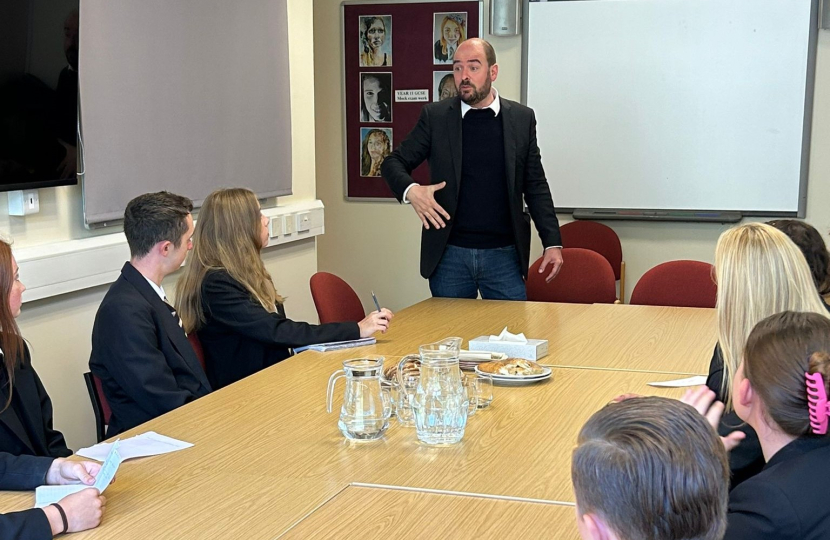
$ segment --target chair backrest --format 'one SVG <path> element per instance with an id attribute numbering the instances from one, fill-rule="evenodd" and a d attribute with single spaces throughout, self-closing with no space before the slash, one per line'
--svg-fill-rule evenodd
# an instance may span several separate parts
<path id="1" fill-rule="evenodd" d="M 187 336 L 190 343 L 200 363 L 203 370 L 205 370 L 205 360 L 204 351 L 201 343 L 196 332 L 194 331 Z"/>
<path id="2" fill-rule="evenodd" d="M 333 274 L 325 272 L 317 272 L 310 278 L 310 287 L 312 296 L 321 324 L 332 322 L 358 322 L 365 318 L 365 311 L 356 293 L 344 280 Z"/>
<path id="3" fill-rule="evenodd" d="M 111 414 L 111 410 L 104 395 L 102 381 L 90 372 L 85 372 L 84 378 L 91 401 L 96 423 L 96 431 L 98 443 L 105 439 L 106 428 L 110 422 Z"/>
<path id="4" fill-rule="evenodd" d="M 615 280 L 621 280 L 621 268 L 623 259 L 620 239 L 614 230 L 601 223 L 590 221 L 577 220 L 561 226 L 560 231 L 564 247 L 589 249 L 600 254 L 608 260 L 614 272 Z"/>
<path id="5" fill-rule="evenodd" d="M 562 252 L 564 263 L 557 277 L 549 283 L 544 282 L 548 271 L 543 274 L 537 273 L 541 263 L 541 258 L 530 267 L 526 287 L 528 300 L 533 301 L 572 303 L 614 303 L 616 299 L 616 289 L 614 273 L 609 262 L 597 252 L 581 248 L 564 248 Z"/>
<path id="6" fill-rule="evenodd" d="M 647 271 L 640 279 L 633 290 L 630 300 L 630 304 L 687 307 L 714 308 L 716 304 L 717 292 L 717 287 L 713 278 L 713 266 L 705 262 L 690 260 L 678 260 L 660 264 Z"/>

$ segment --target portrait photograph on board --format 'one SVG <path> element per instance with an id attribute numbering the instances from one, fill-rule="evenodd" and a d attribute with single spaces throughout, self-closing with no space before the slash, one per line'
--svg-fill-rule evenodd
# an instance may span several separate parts
<path id="1" fill-rule="evenodd" d="M 433 101 L 436 102 L 455 97 L 458 93 L 454 78 L 452 71 L 437 71 L 433 73 Z"/>
<path id="2" fill-rule="evenodd" d="M 390 154 L 392 150 L 392 128 L 361 128 L 361 176 L 366 177 L 381 177 L 380 168 L 384 158 Z"/>
<path id="3" fill-rule="evenodd" d="M 387 15 L 359 16 L 359 29 L 360 59 L 359 66 L 364 67 L 371 67 L 392 66 L 392 15 Z"/>
<path id="4" fill-rule="evenodd" d="M 459 45 L 466 39 L 467 29 L 467 12 L 456 12 L 454 13 L 434 13 L 434 20 L 433 36 L 434 44 L 434 64 L 452 64 L 453 56 Z"/>
<path id="5" fill-rule="evenodd" d="M 392 122 L 392 73 L 388 72 L 365 72 L 360 74 L 360 94 L 361 122 Z"/>

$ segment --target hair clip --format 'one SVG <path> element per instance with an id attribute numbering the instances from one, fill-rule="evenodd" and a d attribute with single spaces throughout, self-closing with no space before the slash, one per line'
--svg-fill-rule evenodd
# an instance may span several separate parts
<path id="1" fill-rule="evenodd" d="M 464 27 L 466 23 L 463 16 L 459 14 L 451 14 L 447 16 L 447 18 L 453 21 L 457 24 L 462 27 Z"/>
<path id="2" fill-rule="evenodd" d="M 824 380 L 821 373 L 805 373 L 806 381 L 810 423 L 813 434 L 822 435 L 827 434 L 828 424 L 828 415 L 830 415 L 830 405 L 828 403 Z"/>

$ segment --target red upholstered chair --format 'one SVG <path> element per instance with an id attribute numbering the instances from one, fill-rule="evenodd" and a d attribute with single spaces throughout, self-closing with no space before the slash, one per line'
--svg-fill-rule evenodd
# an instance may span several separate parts
<path id="1" fill-rule="evenodd" d="M 710 308 L 716 307 L 717 287 L 713 278 L 713 265 L 704 262 L 689 260 L 678 260 L 659 264 L 645 273 L 640 279 L 633 290 L 630 301 L 631 304 L 646 305 Z"/>
<path id="2" fill-rule="evenodd" d="M 614 230 L 607 226 L 598 222 L 577 220 L 563 225 L 560 230 L 564 247 L 589 249 L 603 255 L 609 262 L 614 272 L 615 280 L 619 280 L 619 299 L 624 302 L 625 296 L 625 265 L 622 254 L 621 243 L 618 236 Z"/>
<path id="3" fill-rule="evenodd" d="M 205 358 L 203 348 L 201 343 L 196 332 L 194 331 L 187 336 L 190 343 L 196 355 L 203 370 L 205 370 Z"/>
<path id="4" fill-rule="evenodd" d="M 614 273 L 609 262 L 600 254 L 591 250 L 579 248 L 563 248 L 564 265 L 556 278 L 549 283 L 544 282 L 546 274 L 537 273 L 541 263 L 541 257 L 530 267 L 526 287 L 528 300 L 533 301 L 572 303 L 604 303 L 613 304 L 617 301 Z"/>
<path id="5" fill-rule="evenodd" d="M 332 322 L 358 322 L 365 318 L 365 311 L 356 293 L 344 280 L 333 274 L 325 272 L 317 272 L 310 278 L 310 288 L 313 299 L 321 324 Z"/>
<path id="6" fill-rule="evenodd" d="M 106 428 L 109 423 L 111 416 L 111 410 L 105 398 L 101 380 L 90 372 L 85 372 L 84 378 L 91 401 L 96 423 L 97 439 L 99 443 L 105 439 Z"/>

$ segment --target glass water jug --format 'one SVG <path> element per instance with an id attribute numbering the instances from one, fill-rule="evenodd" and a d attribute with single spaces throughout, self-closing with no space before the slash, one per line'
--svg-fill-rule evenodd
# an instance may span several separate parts
<path id="1" fill-rule="evenodd" d="M 419 380 L 413 405 L 415 416 L 415 423 L 418 439 L 427 444 L 436 445 L 457 443 L 463 438 L 467 420 L 468 398 L 462 383 L 461 373 L 458 360 L 461 338 L 453 337 L 432 344 L 424 345 L 419 348 L 421 362 Z"/>
<path id="2" fill-rule="evenodd" d="M 388 427 L 391 414 L 391 397 L 382 387 L 383 357 L 378 358 L 345 360 L 342 369 L 333 373 L 329 380 L 327 394 L 327 411 L 331 414 L 334 389 L 338 379 L 345 378 L 345 391 L 338 424 L 341 433 L 350 440 L 373 440 L 381 438 Z"/>

